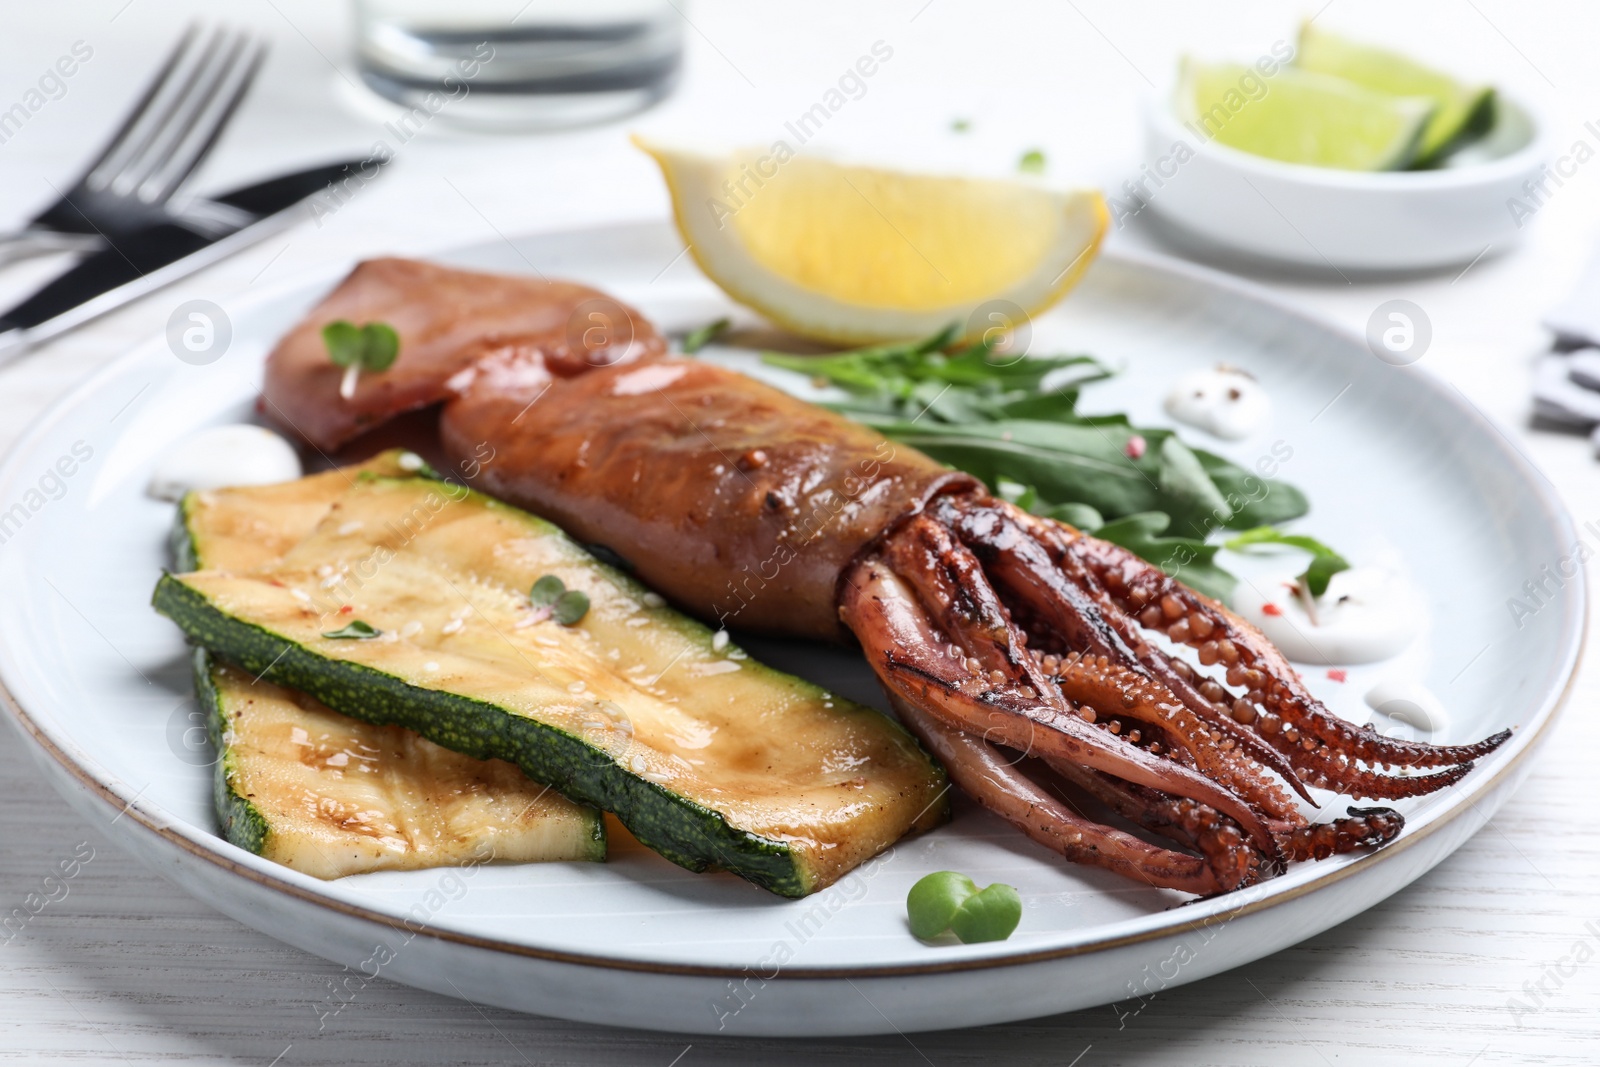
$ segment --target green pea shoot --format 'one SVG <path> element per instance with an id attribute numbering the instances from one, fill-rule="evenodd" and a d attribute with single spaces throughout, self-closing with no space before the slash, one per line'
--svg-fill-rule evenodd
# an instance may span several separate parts
<path id="1" fill-rule="evenodd" d="M 999 882 L 980 890 L 968 876 L 952 871 L 941 871 L 924 876 L 910 890 L 907 900 L 907 912 L 912 933 L 921 940 L 930 941 L 949 931 L 965 944 L 1004 940 L 1012 934 L 1020 921 L 1022 908 L 1021 900 L 1015 888 Z"/>

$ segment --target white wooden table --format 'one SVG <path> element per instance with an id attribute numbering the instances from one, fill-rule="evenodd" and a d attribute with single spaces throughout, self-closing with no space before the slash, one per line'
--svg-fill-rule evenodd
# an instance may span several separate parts
<path id="1" fill-rule="evenodd" d="M 0 748 L 0 911 L 10 911 L 67 855 L 94 853 L 69 890 L 0 950 L 0 1060 L 26 1063 L 413 1064 L 470 1063 L 702 1065 L 751 1063 L 1112 1064 L 1600 1063 L 1600 839 L 1594 832 L 1600 672 L 1592 660 L 1531 780 L 1489 827 L 1426 878 L 1365 914 L 1281 954 L 1195 985 L 1163 992 L 1122 1023 L 1110 1008 L 976 1031 L 816 1043 L 734 1041 L 601 1029 L 474 1006 L 378 981 L 319 1032 L 315 1010 L 337 968 L 208 911 L 119 851 L 52 793 L 10 736 Z M 624 141 L 632 127 L 766 143 L 876 41 L 894 54 L 825 131 L 829 149 L 1004 172 L 1029 147 L 1046 151 L 1054 178 L 1118 187 L 1137 161 L 1137 101 L 1185 49 L 1249 59 L 1292 31 L 1302 9 L 1286 4 L 965 3 L 955 0 L 770 5 L 700 2 L 687 9 L 690 56 L 684 87 L 664 106 L 632 123 L 542 137 L 491 138 L 452 133 L 441 120 L 401 146 L 348 82 L 343 4 L 269 0 L 228 9 L 275 41 L 267 71 L 204 176 L 214 188 L 296 164 L 367 152 L 381 138 L 398 150 L 391 171 L 318 226 L 307 224 L 197 278 L 108 318 L 0 373 L 0 443 L 8 443 L 53 400 L 132 343 L 159 331 L 176 303 L 195 296 L 227 304 L 329 264 L 376 252 L 413 253 L 530 230 L 663 213 L 665 201 L 652 167 Z M 1547 341 L 1537 322 L 1600 240 L 1600 163 L 1590 163 L 1547 201 L 1519 252 L 1487 257 L 1458 277 L 1354 281 L 1265 276 L 1264 283 L 1357 328 L 1380 302 L 1400 295 L 1424 307 L 1435 329 L 1425 366 L 1456 381 L 1557 483 L 1579 521 L 1600 518 L 1600 472 L 1584 440 L 1527 430 L 1527 365 Z M 0 38 L 0 112 L 25 94 L 80 39 L 94 56 L 0 145 L 0 224 L 21 220 L 71 174 L 190 14 L 145 0 L 88 0 L 70 5 L 8 5 Z M 1336 0 L 1321 18 L 1359 33 L 1401 41 L 1441 62 L 1491 78 L 1547 111 L 1561 145 L 1600 141 L 1582 122 L 1600 117 L 1600 76 L 1592 59 L 1600 18 L 1593 5 L 1450 0 L 1402 5 Z M 0 276 L 0 299 L 25 289 L 28 273 Z M 1114 240 L 1150 243 L 1135 225 Z"/>

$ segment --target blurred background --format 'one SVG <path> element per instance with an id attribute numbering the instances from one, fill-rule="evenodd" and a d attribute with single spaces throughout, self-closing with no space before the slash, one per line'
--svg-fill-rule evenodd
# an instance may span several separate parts
<path id="1" fill-rule="evenodd" d="M 301 166 L 393 149 L 394 165 L 346 206 L 266 242 L 183 286 L 212 296 L 294 280 L 308 267 L 380 252 L 410 254 L 522 231 L 664 215 L 667 197 L 651 161 L 627 142 L 631 132 L 721 146 L 771 143 L 876 44 L 891 55 L 803 149 L 902 167 L 1013 175 L 1022 154 L 1038 150 L 1051 184 L 1100 186 L 1115 197 L 1143 160 L 1142 105 L 1172 83 L 1180 54 L 1250 62 L 1314 15 L 1320 27 L 1391 45 L 1466 79 L 1482 79 L 1537 110 L 1556 146 L 1587 136 L 1582 123 L 1600 116 L 1600 75 L 1587 54 L 1600 20 L 1593 5 L 1452 0 L 1398 4 L 1357 0 L 1322 3 L 972 3 L 955 0 L 789 5 L 677 0 L 584 8 L 598 18 L 616 10 L 671 15 L 685 55 L 676 82 L 656 106 L 614 120 L 557 130 L 485 133 L 475 98 L 445 107 L 417 130 L 396 123 L 405 112 L 369 89 L 358 68 L 355 7 L 345 2 L 253 0 L 228 7 L 229 23 L 258 31 L 272 46 L 256 83 L 191 188 L 210 193 Z M 19 224 L 50 201 L 115 125 L 187 23 L 219 15 L 214 5 L 146 0 L 74 3 L 70 18 L 48 6 L 10 4 L 0 51 L 0 109 L 22 100 L 78 41 L 94 54 L 0 143 L 0 227 Z M 1542 345 L 1537 319 L 1569 285 L 1599 232 L 1598 169 L 1582 169 L 1527 226 L 1525 243 L 1513 255 L 1490 254 L 1467 275 L 1505 311 L 1492 323 L 1452 329 L 1451 302 L 1472 303 L 1449 269 L 1428 276 L 1356 282 L 1255 268 L 1256 276 L 1293 289 L 1357 327 L 1375 304 L 1370 287 L 1426 305 L 1435 321 L 1434 346 L 1453 360 L 1507 357 Z M 21 296 L 56 267 L 38 262 L 0 275 L 0 299 Z M 1112 232 L 1111 244 L 1161 246 L 1148 211 Z M 159 326 L 157 308 L 123 311 L 151 332 Z M 516 4 L 519 25 L 559 3 Z"/>

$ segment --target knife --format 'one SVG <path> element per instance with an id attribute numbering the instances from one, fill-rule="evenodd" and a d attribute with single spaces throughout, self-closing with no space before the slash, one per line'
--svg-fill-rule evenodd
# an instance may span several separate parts
<path id="1" fill-rule="evenodd" d="M 192 219 L 183 213 L 118 240 L 117 244 L 88 255 L 0 316 L 0 366 L 32 347 L 221 260 L 293 224 L 302 214 L 292 210 L 313 195 L 346 180 L 358 186 L 373 178 L 383 163 L 376 158 L 324 165 L 264 180 L 191 205 Z"/>

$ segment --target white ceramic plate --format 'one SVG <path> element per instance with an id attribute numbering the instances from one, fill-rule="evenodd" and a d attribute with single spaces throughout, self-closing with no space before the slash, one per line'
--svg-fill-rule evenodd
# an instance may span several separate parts
<path id="1" fill-rule="evenodd" d="M 834 1035 L 972 1026 L 1117 1001 L 1130 1012 L 1151 992 L 1239 965 L 1322 931 L 1381 900 L 1432 867 L 1482 825 L 1525 774 L 1576 664 L 1585 612 L 1579 579 L 1517 627 L 1504 603 L 1545 563 L 1556 566 L 1576 537 L 1551 488 L 1457 392 L 1420 371 L 1379 362 L 1358 338 L 1304 317 L 1233 281 L 1166 260 L 1107 255 L 1065 305 L 1035 323 L 1034 348 L 1087 350 L 1128 368 L 1120 378 L 1092 389 L 1086 408 L 1127 408 L 1139 421 L 1160 422 L 1159 395 L 1180 372 L 1221 360 L 1255 371 L 1276 401 L 1275 424 L 1258 438 L 1224 450 L 1248 465 L 1276 446 L 1292 451 L 1279 473 L 1310 491 L 1315 506 L 1307 526 L 1357 559 L 1392 554 L 1430 596 L 1432 625 L 1402 664 L 1442 697 L 1452 722 L 1437 740 L 1466 741 L 1514 724 L 1518 734 L 1455 788 L 1406 806 L 1411 825 L 1398 842 L 1374 854 L 1303 865 L 1255 889 L 1172 910 L 1177 897 L 1064 862 L 963 801 L 951 826 L 906 842 L 810 900 L 783 901 L 728 875 L 692 875 L 638 849 L 603 864 L 555 864 L 363 875 L 325 884 L 229 846 L 213 833 L 208 767 L 183 744 L 191 685 L 178 631 L 148 608 L 173 509 L 142 495 L 154 455 L 200 426 L 250 418 L 263 356 L 275 338 L 336 280 L 337 273 L 227 307 L 233 338 L 224 358 L 203 367 L 181 362 L 159 338 L 101 372 L 38 423 L 0 472 L 0 666 L 13 717 L 48 776 L 85 815 L 192 896 L 262 931 L 352 968 L 321 1009 L 332 1014 L 374 975 L 513 1009 L 616 1024 L 696 1032 Z M 570 277 L 601 286 L 675 328 L 728 309 L 663 224 L 639 224 L 467 249 L 442 258 L 465 266 Z M 910 937 L 902 915 L 906 890 L 921 874 L 946 867 L 1018 886 L 1026 906 L 1020 929 L 1003 944 L 927 946 Z M 849 653 L 752 642 L 754 652 L 854 695 L 878 699 L 863 664 Z M 1360 695 L 1385 669 L 1363 668 L 1342 685 L 1314 671 L 1309 682 L 1340 712 L 1366 722 Z"/>

